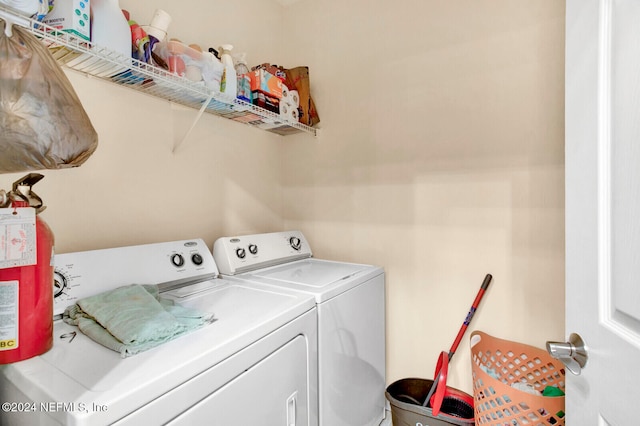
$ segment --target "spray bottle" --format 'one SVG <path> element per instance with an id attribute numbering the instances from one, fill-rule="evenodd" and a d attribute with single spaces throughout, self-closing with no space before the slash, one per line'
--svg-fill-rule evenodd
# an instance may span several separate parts
<path id="1" fill-rule="evenodd" d="M 219 50 L 222 64 L 224 65 L 224 71 L 221 82 L 221 94 L 226 98 L 233 100 L 236 98 L 237 92 L 237 77 L 232 58 L 231 53 L 233 46 L 228 44 L 220 46 Z"/>

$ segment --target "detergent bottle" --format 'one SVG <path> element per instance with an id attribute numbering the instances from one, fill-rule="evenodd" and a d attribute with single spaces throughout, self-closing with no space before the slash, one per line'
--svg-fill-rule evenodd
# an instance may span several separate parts
<path id="1" fill-rule="evenodd" d="M 237 77 L 231 53 L 234 46 L 227 44 L 220 46 L 219 50 L 221 61 L 224 66 L 224 71 L 221 82 L 221 87 L 220 91 L 224 98 L 231 100 L 235 100 L 237 93 Z"/>

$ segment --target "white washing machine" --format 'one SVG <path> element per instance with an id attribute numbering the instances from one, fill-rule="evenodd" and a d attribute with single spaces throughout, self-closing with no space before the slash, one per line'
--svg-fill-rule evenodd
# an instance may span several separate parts
<path id="1" fill-rule="evenodd" d="M 219 277 L 211 252 L 201 239 L 180 241 L 56 255 L 55 314 L 59 315 L 77 299 L 129 284 L 157 284 L 163 296 L 176 300 L 179 304 L 213 314 L 216 320 L 204 327 L 144 352 L 125 358 L 88 338 L 75 327 L 56 319 L 54 323 L 54 344 L 52 349 L 40 356 L 0 367 L 0 424 L 5 425 L 197 425 L 202 424 L 222 426 L 272 425 L 276 426 L 317 425 L 317 323 L 314 297 L 266 286 L 260 287 Z"/>
<path id="2" fill-rule="evenodd" d="M 392 424 L 385 399 L 385 278 L 383 269 L 375 266 L 315 259 L 305 238 L 300 231 L 292 231 L 221 238 L 214 242 L 213 253 L 221 274 L 256 285 L 268 285 L 275 289 L 286 289 L 313 296 L 317 304 L 318 334 L 319 419 L 322 426 L 360 426 Z"/>

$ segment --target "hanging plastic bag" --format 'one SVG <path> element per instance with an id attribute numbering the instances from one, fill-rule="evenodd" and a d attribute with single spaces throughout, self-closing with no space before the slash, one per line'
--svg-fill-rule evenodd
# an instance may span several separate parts
<path id="1" fill-rule="evenodd" d="M 26 30 L 16 25 L 12 28 L 12 36 L 6 36 L 4 21 L 0 20 L 0 173 L 4 173 L 73 167 L 83 164 L 97 147 L 98 135 L 68 79 L 48 50 L 37 38 Z"/>

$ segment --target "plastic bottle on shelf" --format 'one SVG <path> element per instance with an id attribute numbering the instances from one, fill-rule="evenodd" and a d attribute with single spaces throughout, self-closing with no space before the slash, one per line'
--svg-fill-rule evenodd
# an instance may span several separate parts
<path id="1" fill-rule="evenodd" d="M 246 58 L 246 53 L 239 53 L 241 54 L 234 55 L 235 61 L 235 68 L 237 75 L 240 75 L 249 73 L 249 69 L 247 65 Z"/>
<path id="2" fill-rule="evenodd" d="M 120 6 L 118 0 L 92 0 L 91 5 L 92 20 L 91 24 L 91 40 L 93 44 L 109 48 L 118 53 L 127 54 L 131 55 L 131 36 L 129 24 Z"/>
<path id="3" fill-rule="evenodd" d="M 223 96 L 232 100 L 236 99 L 237 91 L 237 78 L 235 69 L 231 55 L 232 45 L 222 45 L 219 49 L 221 61 L 224 66 L 224 72 L 222 78 L 220 91 Z"/>
<path id="4" fill-rule="evenodd" d="M 246 102 L 252 103 L 252 96 L 250 80 L 249 69 L 247 65 L 246 58 L 246 53 L 241 53 L 234 57 L 236 61 L 235 69 L 237 77 L 237 98 Z"/>
<path id="5" fill-rule="evenodd" d="M 172 20 L 171 16 L 165 11 L 161 9 L 156 9 L 154 13 L 153 17 L 149 25 L 143 26 L 143 28 L 150 37 L 154 37 L 156 40 L 156 42 L 162 42 L 166 38 L 168 29 Z"/>
<path id="6" fill-rule="evenodd" d="M 122 55 L 126 58 L 131 58 L 132 52 L 131 30 L 128 22 L 123 12 L 120 8 L 118 0 L 91 0 L 90 4 L 91 12 L 91 42 L 93 46 L 100 46 Z M 97 58 L 85 57 L 87 55 L 82 55 L 78 58 L 77 63 L 68 62 L 67 65 L 82 71 L 93 72 L 92 65 L 97 62 Z M 120 64 L 111 66 L 107 70 L 103 70 L 103 65 L 99 63 L 96 64 L 96 68 L 101 70 L 95 75 L 102 76 L 110 76 L 119 73 L 128 69 L 130 65 L 130 59 L 128 64 L 124 66 Z"/>
<path id="7" fill-rule="evenodd" d="M 129 24 L 130 28 L 132 48 L 132 57 L 142 62 L 150 63 L 151 53 L 150 39 L 147 33 L 136 21 L 131 19 L 128 11 L 123 9 L 122 11 Z"/>
<path id="8" fill-rule="evenodd" d="M 221 89 L 221 82 L 225 67 L 224 66 L 210 48 L 208 52 L 203 52 L 202 71 L 202 78 L 204 81 L 207 88 L 217 94 L 219 94 Z"/>
<path id="9" fill-rule="evenodd" d="M 171 16 L 165 11 L 161 9 L 156 9 L 149 25 L 142 26 L 142 28 L 147 34 L 149 38 L 149 49 L 152 61 L 149 62 L 152 63 L 158 59 L 153 57 L 153 49 L 156 44 L 164 41 L 167 36 L 167 32 L 172 20 Z"/>

